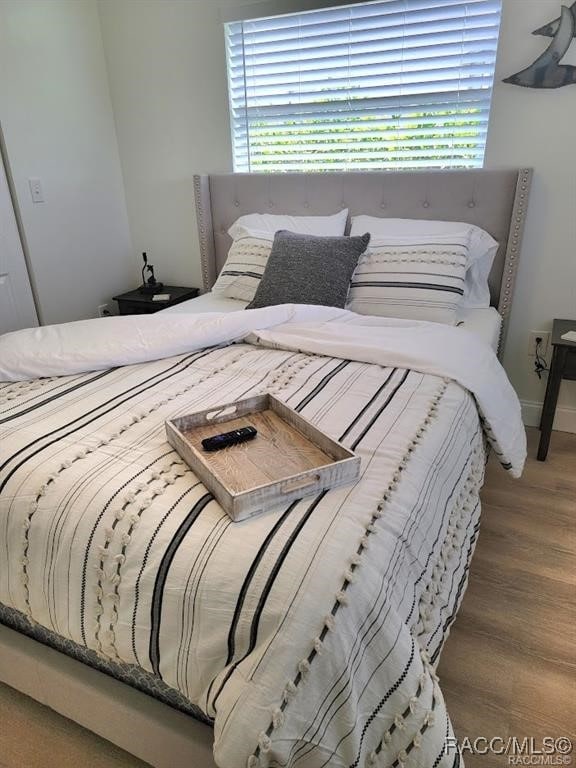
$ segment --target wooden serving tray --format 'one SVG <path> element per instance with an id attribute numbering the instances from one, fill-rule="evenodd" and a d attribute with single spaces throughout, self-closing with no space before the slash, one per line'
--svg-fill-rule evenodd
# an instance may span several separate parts
<path id="1" fill-rule="evenodd" d="M 360 458 L 322 432 L 310 422 L 270 394 L 265 394 L 166 421 L 166 431 L 168 441 L 216 498 L 232 520 L 239 521 L 275 506 L 287 504 L 296 499 L 353 482 L 359 477 Z M 257 429 L 258 435 L 251 441 L 214 452 L 205 452 L 200 442 L 205 438 L 250 425 Z"/>

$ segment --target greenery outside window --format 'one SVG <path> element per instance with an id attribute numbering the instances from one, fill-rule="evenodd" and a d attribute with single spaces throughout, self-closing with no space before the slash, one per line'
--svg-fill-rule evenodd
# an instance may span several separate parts
<path id="1" fill-rule="evenodd" d="M 234 166 L 236 172 L 356 170 L 435 168 L 474 168 L 483 166 L 500 20 L 501 0 L 379 0 L 365 3 L 229 23 L 225 25 Z"/>

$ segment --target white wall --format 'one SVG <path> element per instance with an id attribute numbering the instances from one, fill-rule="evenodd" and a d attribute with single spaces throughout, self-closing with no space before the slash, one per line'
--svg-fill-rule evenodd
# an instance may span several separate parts
<path id="1" fill-rule="evenodd" d="M 161 278 L 200 285 L 200 267 L 193 209 L 192 173 L 232 170 L 227 101 L 224 40 L 218 2 L 211 0 L 139 0 L 137 10 L 131 0 L 100 0 L 101 20 L 134 246 L 151 252 Z M 524 246 L 504 363 L 522 400 L 536 402 L 543 400 L 544 384 L 531 372 L 532 359 L 527 356 L 528 331 L 549 329 L 554 316 L 576 317 L 576 219 L 574 137 L 576 122 L 576 85 L 549 92 L 521 88 L 501 83 L 501 79 L 528 65 L 548 43 L 530 32 L 559 14 L 560 0 L 504 0 L 500 48 L 486 158 L 487 167 L 533 166 L 535 175 Z M 576 404 L 576 387 L 564 383 L 560 403 L 573 408 Z M 566 410 L 563 417 L 576 423 L 576 411 Z M 531 419 L 537 418 L 537 406 L 526 410 Z"/>
<path id="2" fill-rule="evenodd" d="M 227 171 L 232 167 L 228 111 L 224 37 L 218 2 L 207 0 L 103 0 L 99 3 L 104 42 L 134 248 L 138 252 L 146 250 L 159 279 L 166 283 L 202 286 L 196 230 L 192 177 L 193 173 Z"/>
<path id="3" fill-rule="evenodd" d="M 576 84 L 553 90 L 528 89 L 502 83 L 502 79 L 528 66 L 549 45 L 549 38 L 531 35 L 532 31 L 559 16 L 560 0 L 503 0 L 503 11 L 493 99 L 485 162 L 488 167 L 531 166 L 535 171 L 509 333 L 503 362 L 522 400 L 527 401 L 524 415 L 533 421 L 539 415 L 533 403 L 544 400 L 545 379 L 541 383 L 532 371 L 532 359 L 527 356 L 528 332 L 532 330 L 549 330 L 555 317 L 576 319 L 576 159 L 574 153 L 576 129 Z M 576 430 L 576 384 L 564 381 L 560 396 L 560 426 Z M 563 63 L 576 63 L 576 37 Z"/>
<path id="4" fill-rule="evenodd" d="M 132 250 L 96 0 L 1 0 L 0 9 L 0 118 L 25 233 L 41 319 L 46 324 L 95 316 L 97 306 L 110 300 L 112 295 L 137 284 L 136 262 Z M 43 181 L 46 203 L 32 205 L 27 177 L 40 177 Z"/>

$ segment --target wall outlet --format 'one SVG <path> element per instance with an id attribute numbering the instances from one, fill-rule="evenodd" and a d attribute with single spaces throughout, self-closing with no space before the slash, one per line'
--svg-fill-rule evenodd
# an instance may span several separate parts
<path id="1" fill-rule="evenodd" d="M 105 303 L 98 306 L 97 311 L 99 317 L 107 317 L 112 316 L 112 312 L 111 312 L 109 304 Z"/>
<path id="2" fill-rule="evenodd" d="M 543 339 L 539 347 L 539 353 L 543 358 L 547 355 L 549 347 L 551 333 L 548 331 L 533 331 L 529 333 L 528 346 L 528 355 L 535 358 L 537 339 L 539 338 Z"/>
<path id="3" fill-rule="evenodd" d="M 31 198 L 34 203 L 44 203 L 44 196 L 41 179 L 37 178 L 29 178 L 28 181 L 30 190 Z"/>

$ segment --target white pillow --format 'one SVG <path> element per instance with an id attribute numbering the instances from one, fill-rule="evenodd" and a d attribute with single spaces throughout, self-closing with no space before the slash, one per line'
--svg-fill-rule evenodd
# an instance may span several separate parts
<path id="1" fill-rule="evenodd" d="M 418 244 L 426 242 L 434 244 L 439 236 L 454 236 L 460 243 L 462 238 L 466 239 L 468 251 L 468 259 L 463 296 L 459 305 L 463 308 L 478 308 L 490 306 L 490 295 L 488 278 L 498 247 L 498 242 L 488 233 L 475 225 L 462 222 L 451 222 L 428 220 L 384 218 L 362 215 L 352 217 L 351 236 L 370 232 L 373 238 L 385 238 L 390 245 L 408 243 L 416 236 Z"/>
<path id="2" fill-rule="evenodd" d="M 416 238 L 412 236 L 409 242 L 390 245 L 389 238 L 372 238 L 367 252 L 361 256 L 351 282 L 346 308 L 360 314 L 428 321 L 452 325 L 456 323 L 456 312 L 462 299 L 468 258 L 467 237 L 437 236 L 435 244 L 430 244 L 425 237 L 421 244 L 415 243 Z"/>
<path id="3" fill-rule="evenodd" d="M 249 302 L 253 300 L 268 261 L 273 243 L 274 233 L 251 231 L 243 227 L 238 229 L 237 234 L 228 253 L 227 259 L 211 291 L 224 296 Z"/>
<path id="4" fill-rule="evenodd" d="M 271 214 L 251 214 L 240 216 L 227 231 L 233 240 L 226 262 L 212 290 L 221 295 L 249 302 L 253 300 L 268 260 L 276 231 L 284 229 L 295 233 L 323 236 L 344 236 L 348 212 L 347 208 L 335 214 L 328 216 L 295 216 Z"/>
<path id="5" fill-rule="evenodd" d="M 272 214 L 261 214 L 257 213 L 244 215 L 238 218 L 228 230 L 228 234 L 235 240 L 240 236 L 244 236 L 246 230 L 273 234 L 279 230 L 286 230 L 297 233 L 324 236 L 344 236 L 348 213 L 348 209 L 344 209 L 334 215 L 324 216 L 296 216 Z"/>

